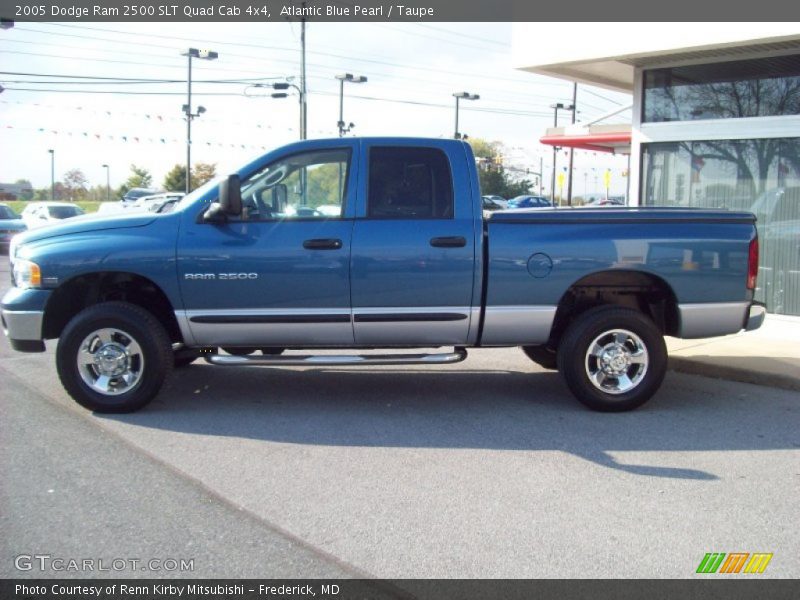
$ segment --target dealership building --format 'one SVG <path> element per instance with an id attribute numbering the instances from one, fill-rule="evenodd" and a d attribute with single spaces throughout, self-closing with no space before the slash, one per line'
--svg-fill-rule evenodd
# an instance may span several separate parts
<path id="1" fill-rule="evenodd" d="M 631 129 L 619 128 L 611 135 L 592 126 L 573 126 L 541 132 L 543 142 L 560 146 L 630 152 L 629 204 L 640 205 L 744 209 L 757 214 L 761 252 L 758 297 L 774 313 L 800 315 L 800 23 L 603 23 L 574 23 L 543 30 L 540 24 L 518 23 L 514 31 L 514 57 L 518 69 L 630 93 L 633 101 Z M 572 39 L 595 41 L 573 45 Z"/>

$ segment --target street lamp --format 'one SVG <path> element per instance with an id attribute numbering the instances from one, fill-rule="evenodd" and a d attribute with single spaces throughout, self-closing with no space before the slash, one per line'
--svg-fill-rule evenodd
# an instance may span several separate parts
<path id="1" fill-rule="evenodd" d="M 54 202 L 55 196 L 54 192 L 55 190 L 54 186 L 55 182 L 54 173 L 54 155 L 55 149 L 49 149 L 48 151 L 50 155 L 51 161 L 51 189 L 50 200 Z"/>
<path id="2" fill-rule="evenodd" d="M 558 146 L 553 146 L 553 167 L 551 187 L 551 193 L 553 205 L 555 206 L 555 195 L 557 156 Z M 558 128 L 558 111 L 563 110 L 574 111 L 574 104 L 566 105 L 561 103 L 557 103 L 549 106 L 554 109 L 554 128 Z"/>
<path id="3" fill-rule="evenodd" d="M 103 164 L 102 167 L 106 169 L 107 181 L 107 196 L 106 201 L 110 201 L 110 168 L 108 164 Z"/>
<path id="4" fill-rule="evenodd" d="M 214 60 L 218 58 L 218 53 L 210 50 L 199 50 L 195 48 L 190 48 L 180 54 L 186 56 L 188 60 L 187 93 L 187 103 L 182 108 L 186 118 L 187 124 L 187 154 L 186 177 L 186 186 L 185 190 L 187 194 L 191 191 L 191 124 L 193 119 L 207 111 L 204 107 L 198 106 L 197 113 L 192 113 L 192 58 L 207 60 Z"/>
<path id="5" fill-rule="evenodd" d="M 454 139 L 461 139 L 461 135 L 459 132 L 459 102 L 461 99 L 470 100 L 477 100 L 481 97 L 477 94 L 473 94 L 466 92 L 460 92 L 452 94 L 455 99 L 455 120 Z"/>
<path id="6" fill-rule="evenodd" d="M 339 96 L 340 104 L 339 118 L 337 125 L 339 133 L 339 137 L 343 137 L 347 133 L 355 126 L 352 122 L 346 128 L 343 116 L 343 96 L 344 84 L 345 82 L 356 83 L 364 83 L 368 81 L 367 77 L 354 75 L 350 73 L 337 74 L 335 77 L 340 83 L 340 92 Z"/>

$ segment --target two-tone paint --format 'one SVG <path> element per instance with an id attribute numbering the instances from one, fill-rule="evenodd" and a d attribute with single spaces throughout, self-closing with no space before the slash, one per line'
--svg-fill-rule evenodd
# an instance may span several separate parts
<path id="1" fill-rule="evenodd" d="M 242 181 L 282 157 L 302 151 L 343 148 L 351 154 L 343 212 L 340 218 L 207 222 L 202 216 L 217 196 L 217 187 L 211 183 L 183 199 L 172 213 L 77 219 L 17 236 L 11 258 L 35 261 L 42 269 L 42 289 L 12 289 L 2 301 L 3 325 L 12 341 L 42 341 L 42 320 L 57 289 L 78 277 L 98 273 L 130 273 L 150 281 L 168 298 L 184 343 L 189 346 L 389 347 L 458 346 L 541 344 L 548 340 L 559 305 L 572 285 L 589 276 L 612 271 L 637 271 L 662 282 L 675 299 L 680 318 L 679 336 L 696 337 L 736 332 L 746 325 L 753 293 L 745 288 L 749 245 L 756 235 L 753 216 L 747 213 L 664 209 L 543 210 L 499 212 L 484 220 L 475 161 L 469 145 L 461 141 L 406 138 L 352 138 L 299 142 L 271 152 L 239 170 Z M 370 148 L 388 146 L 436 148 L 447 156 L 453 181 L 454 209 L 450 219 L 371 220 L 366 207 Z M 16 344 L 22 349 L 35 349 L 36 344 Z"/>

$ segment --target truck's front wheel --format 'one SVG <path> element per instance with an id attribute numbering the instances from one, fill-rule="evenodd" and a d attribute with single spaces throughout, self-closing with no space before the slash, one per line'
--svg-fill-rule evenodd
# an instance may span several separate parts
<path id="1" fill-rule="evenodd" d="M 62 384 L 73 399 L 88 409 L 104 413 L 123 413 L 136 411 L 149 403 L 158 392 L 173 366 L 173 355 L 170 341 L 162 325 L 148 312 L 138 306 L 123 302 L 107 302 L 90 307 L 80 312 L 68 323 L 59 340 L 56 357 L 57 369 Z"/>
<path id="2" fill-rule="evenodd" d="M 651 320 L 640 312 L 627 308 L 612 306 L 601 306 L 590 310 L 579 316 L 568 328 L 561 340 L 558 351 L 558 362 L 559 370 L 571 391 L 580 401 L 593 410 L 608 412 L 621 412 L 639 407 L 653 396 L 662 383 L 667 368 L 667 352 L 662 334 Z"/>

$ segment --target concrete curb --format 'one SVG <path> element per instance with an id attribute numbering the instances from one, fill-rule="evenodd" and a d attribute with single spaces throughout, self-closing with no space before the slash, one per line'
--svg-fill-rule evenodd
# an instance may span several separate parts
<path id="1" fill-rule="evenodd" d="M 758 385 L 796 391 L 800 391 L 800 373 L 795 377 L 780 374 L 763 372 L 716 364 L 694 359 L 678 356 L 669 356 L 668 369 L 679 372 Z"/>

